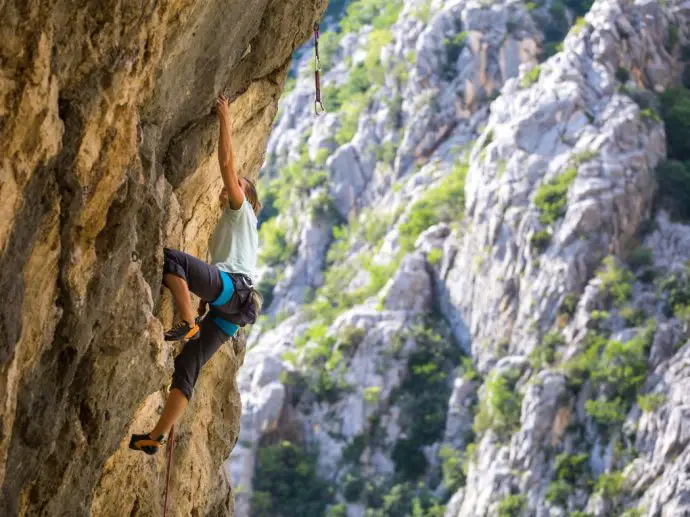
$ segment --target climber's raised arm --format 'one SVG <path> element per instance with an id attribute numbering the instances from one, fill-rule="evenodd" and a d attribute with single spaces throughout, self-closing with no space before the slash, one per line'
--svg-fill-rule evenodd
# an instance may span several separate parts
<path id="1" fill-rule="evenodd" d="M 221 174 L 227 191 L 230 208 L 234 210 L 239 210 L 244 202 L 245 196 L 239 180 L 235 166 L 231 138 L 230 120 L 229 111 L 229 101 L 225 96 L 221 95 L 217 99 L 216 103 L 220 126 L 220 132 L 218 154 Z"/>

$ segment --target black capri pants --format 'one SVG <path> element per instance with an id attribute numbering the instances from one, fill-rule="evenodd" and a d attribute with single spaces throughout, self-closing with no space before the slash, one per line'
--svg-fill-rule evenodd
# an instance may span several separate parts
<path id="1" fill-rule="evenodd" d="M 171 387 L 179 389 L 187 398 L 191 400 L 193 389 L 202 368 L 219 348 L 234 335 L 238 327 L 222 319 L 220 314 L 212 307 L 210 311 L 200 324 L 200 335 L 198 339 L 186 342 L 181 352 L 174 361 L 175 368 Z M 224 289 L 225 285 L 221 272 L 217 267 L 206 263 L 188 254 L 175 250 L 164 248 L 164 274 L 172 274 L 181 278 L 187 282 L 190 291 L 206 302 L 211 303 L 218 299 Z"/>

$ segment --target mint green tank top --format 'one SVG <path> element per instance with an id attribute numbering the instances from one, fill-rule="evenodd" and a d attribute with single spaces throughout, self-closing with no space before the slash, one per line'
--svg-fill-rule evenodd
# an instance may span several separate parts
<path id="1" fill-rule="evenodd" d="M 238 210 L 234 210 L 229 207 L 225 209 L 212 235 L 209 244 L 209 250 L 211 258 L 211 263 L 220 269 L 229 273 L 241 273 L 250 277 L 253 282 L 256 277 L 256 267 L 258 248 L 258 242 L 257 219 L 250 203 L 246 199 Z"/>

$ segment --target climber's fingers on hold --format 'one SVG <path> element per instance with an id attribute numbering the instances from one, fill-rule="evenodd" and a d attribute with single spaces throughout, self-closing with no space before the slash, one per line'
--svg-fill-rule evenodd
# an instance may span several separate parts
<path id="1" fill-rule="evenodd" d="M 216 103 L 219 107 L 223 106 L 227 107 L 229 104 L 228 100 L 223 94 L 219 95 L 216 101 Z"/>

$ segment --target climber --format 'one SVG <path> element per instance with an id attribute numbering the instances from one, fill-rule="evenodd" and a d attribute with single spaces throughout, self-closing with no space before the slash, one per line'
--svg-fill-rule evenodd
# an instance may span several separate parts
<path id="1" fill-rule="evenodd" d="M 156 453 L 174 424 L 183 414 L 191 397 L 193 388 L 202 367 L 225 342 L 235 335 L 241 325 L 254 323 L 262 304 L 261 296 L 253 285 L 258 247 L 257 216 L 261 208 L 255 185 L 246 177 L 238 177 L 234 162 L 230 130 L 229 101 L 221 94 L 216 102 L 220 128 L 218 156 L 224 186 L 220 194 L 220 201 L 223 213 L 209 242 L 211 265 L 183 252 L 165 248 L 164 252 L 163 283 L 171 292 L 182 321 L 164 333 L 167 341 L 186 340 L 182 351 L 176 358 L 170 393 L 159 421 L 149 434 L 132 434 L 129 447 L 150 454 Z M 190 291 L 201 299 L 197 319 L 193 313 Z M 208 303 L 211 309 L 206 313 Z"/>

